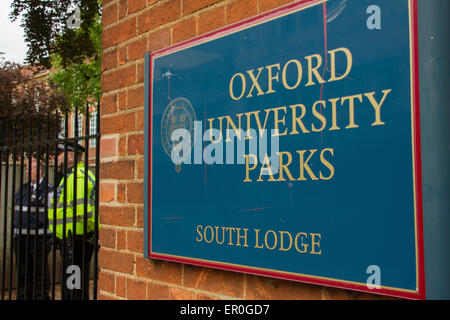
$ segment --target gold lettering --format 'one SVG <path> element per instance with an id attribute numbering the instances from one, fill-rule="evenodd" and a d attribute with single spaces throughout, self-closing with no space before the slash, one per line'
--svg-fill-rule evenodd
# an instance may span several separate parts
<path id="1" fill-rule="evenodd" d="M 215 119 L 216 118 L 212 118 L 208 119 L 209 125 L 210 141 L 213 143 L 217 143 L 221 141 L 222 137 L 222 119 L 226 117 L 221 116 L 223 117 L 217 117 L 217 118 L 219 121 L 219 127 L 218 131 L 220 132 L 219 138 L 216 140 L 214 140 L 213 135 L 213 129 L 217 129 L 218 128 L 213 128 L 213 122 Z"/>
<path id="2" fill-rule="evenodd" d="M 285 231 L 280 231 L 280 246 L 279 250 L 282 251 L 287 251 L 291 249 L 293 242 L 292 237 L 290 233 Z M 289 238 L 289 245 L 286 249 L 284 246 L 284 237 L 285 233 Z"/>
<path id="3" fill-rule="evenodd" d="M 285 88 L 289 90 L 291 90 L 295 89 L 300 85 L 302 78 L 302 68 L 301 64 L 298 60 L 294 59 L 292 59 L 285 64 L 282 71 L 282 82 Z M 289 86 L 288 82 L 287 84 L 287 80 L 286 71 L 289 64 L 290 64 L 293 63 L 297 66 L 298 74 L 297 81 L 293 86 Z"/>
<path id="4" fill-rule="evenodd" d="M 305 253 L 307 252 L 308 244 L 304 244 L 303 241 L 304 238 L 307 238 L 307 234 L 303 232 L 301 232 L 296 235 L 294 242 L 296 250 L 300 253 Z M 301 244 L 302 250 L 298 247 L 298 239 L 301 235 Z"/>
<path id="5" fill-rule="evenodd" d="M 308 82 L 305 86 L 310 86 L 315 84 L 315 83 L 312 78 L 313 74 L 319 83 L 320 84 L 326 83 L 325 82 L 317 70 L 321 66 L 322 62 L 322 58 L 319 54 L 315 54 L 310 56 L 305 57 L 308 61 L 308 77 L 309 81 Z M 315 67 L 312 66 L 312 58 L 316 58 L 317 63 Z"/>
<path id="6" fill-rule="evenodd" d="M 274 113 L 274 125 L 276 130 L 279 130 L 279 123 L 283 123 L 281 124 L 285 125 L 285 115 L 283 115 L 281 119 L 279 119 L 279 116 L 278 111 L 280 110 L 284 111 L 284 114 L 286 113 L 286 107 L 284 106 L 282 107 L 280 107 L 271 109 Z M 287 127 L 282 133 L 275 133 L 274 136 L 283 136 L 287 134 L 287 129 L 288 131 Z"/>
<path id="7" fill-rule="evenodd" d="M 323 180 L 330 180 L 334 175 L 334 166 L 324 158 L 324 153 L 328 151 L 329 153 L 330 151 L 331 156 L 334 156 L 333 152 L 335 151 L 331 148 L 326 148 L 321 151 L 320 158 L 321 162 L 330 170 L 330 174 L 327 178 L 322 175 L 322 171 L 319 172 L 320 179 Z"/>
<path id="8" fill-rule="evenodd" d="M 254 248 L 258 248 L 261 249 L 265 247 L 263 245 L 259 245 L 259 231 L 261 230 L 257 229 L 254 229 L 255 233 L 255 243 L 256 241 Z"/>
<path id="9" fill-rule="evenodd" d="M 264 239 L 259 238 L 260 229 L 253 229 L 255 236 L 255 244 L 253 248 L 261 249 L 276 250 L 284 252 L 295 249 L 298 253 L 309 253 L 318 255 L 322 254 L 321 241 L 322 235 L 319 233 L 312 233 L 298 232 L 295 237 L 288 231 L 277 231 L 271 230 L 263 231 L 264 235 Z M 242 227 L 206 226 L 197 225 L 196 230 L 197 234 L 196 241 L 200 242 L 204 241 L 209 244 L 214 243 L 231 246 L 248 247 L 248 228 Z M 225 237 L 228 237 L 228 242 L 225 244 Z M 220 237 L 220 232 L 222 232 L 222 236 Z"/>
<path id="10" fill-rule="evenodd" d="M 196 241 L 199 242 L 200 242 L 204 239 L 203 238 L 202 234 L 200 230 L 204 228 L 203 227 L 202 225 L 198 225 L 196 231 L 197 231 L 198 237 L 196 237 Z"/>
<path id="11" fill-rule="evenodd" d="M 302 104 L 298 104 L 289 106 L 292 110 L 292 130 L 290 133 L 290 135 L 298 134 L 297 128 L 297 124 L 299 125 L 303 133 L 309 133 L 309 132 L 306 128 L 301 119 L 305 116 L 306 110 L 305 106 Z M 298 107 L 301 108 L 301 115 L 297 118 L 296 110 Z"/>
<path id="12" fill-rule="evenodd" d="M 223 244 L 225 240 L 225 234 L 224 229 L 226 228 L 222 227 L 221 226 L 222 232 L 222 240 L 220 243 L 219 240 L 218 231 L 219 227 L 217 226 L 215 227 L 216 231 L 216 242 L 219 244 Z"/>
<path id="13" fill-rule="evenodd" d="M 253 71 L 255 70 L 251 70 L 247 71 L 253 84 L 247 96 L 247 98 L 254 96 L 252 94 L 253 89 L 256 87 L 256 88 L 258 92 L 257 96 L 262 95 L 264 95 L 264 93 L 260 86 L 258 82 L 258 79 L 262 70 L 265 68 L 261 67 L 259 68 L 258 69 L 258 73 L 256 77 L 254 76 Z"/>
<path id="14" fill-rule="evenodd" d="M 341 105 L 343 105 L 348 99 L 349 103 L 349 125 L 345 127 L 347 129 L 356 128 L 360 127 L 354 123 L 354 100 L 356 99 L 360 100 L 361 103 L 363 98 L 361 94 L 357 94 L 359 95 L 347 96 L 349 97 L 343 97 L 341 101 Z"/>
<path id="15" fill-rule="evenodd" d="M 234 100 L 239 100 L 244 96 L 246 88 L 246 83 L 245 76 L 241 73 L 236 73 L 231 79 L 229 85 L 229 89 L 230 97 Z M 236 76 L 238 76 L 241 78 L 242 82 L 242 89 L 241 93 L 239 97 L 236 97 L 234 94 L 233 87 L 233 83 Z"/>
<path id="16" fill-rule="evenodd" d="M 233 245 L 232 238 L 232 234 L 234 230 L 235 232 L 236 228 L 235 228 L 228 227 L 224 229 L 227 231 L 229 231 L 229 241 L 228 245 Z"/>
<path id="17" fill-rule="evenodd" d="M 246 179 L 242 182 L 252 182 L 252 181 L 249 177 L 249 171 L 250 171 L 254 170 L 257 166 L 258 162 L 257 161 L 257 156 L 252 154 L 247 154 L 249 155 L 244 155 L 245 159 L 246 169 Z M 252 168 L 249 167 L 250 157 L 254 160 L 254 164 Z"/>
<path id="18" fill-rule="evenodd" d="M 247 134 L 245 138 L 245 140 L 250 140 L 254 138 L 254 137 L 251 136 L 251 130 L 250 132 L 251 126 L 251 116 L 252 114 L 255 115 L 255 118 L 260 111 L 253 111 L 251 112 L 247 112 L 245 113 L 247 120 Z"/>
<path id="19" fill-rule="evenodd" d="M 340 127 L 337 126 L 337 101 L 341 100 L 339 99 L 341 98 L 336 98 L 334 99 L 329 99 L 329 100 L 332 104 L 332 127 L 330 127 L 329 131 L 336 130 L 340 130 Z"/>
<path id="20" fill-rule="evenodd" d="M 291 163 L 292 159 L 290 152 L 279 152 L 279 178 L 276 180 L 279 181 L 287 181 L 285 180 L 283 172 L 287 172 L 286 173 L 290 181 L 295 181 L 295 179 L 292 175 L 288 168 L 288 167 Z M 284 163 L 283 159 L 283 155 L 287 155 L 288 160 L 287 163 Z"/>
<path id="21" fill-rule="evenodd" d="M 254 114 L 255 118 L 259 131 L 261 138 L 263 135 L 264 131 L 267 124 L 268 116 L 271 110 L 272 109 L 266 109 L 265 112 L 266 113 L 264 122 L 264 126 L 261 125 L 261 122 L 259 116 L 260 111 L 250 112 Z"/>
<path id="22" fill-rule="evenodd" d="M 206 243 L 212 243 L 214 239 L 214 232 L 211 226 L 206 226 L 204 230 L 204 239 Z M 207 238 L 207 233 L 206 235 L 207 230 L 210 230 L 211 234 L 211 237 L 209 241 Z"/>
<path id="23" fill-rule="evenodd" d="M 320 244 L 321 234 L 311 233 L 310 232 L 311 238 L 311 249 L 310 253 L 312 254 L 316 254 L 320 255 L 321 253 Z M 315 251 L 316 247 L 315 247 L 317 244 L 319 251 Z M 317 236 L 319 240 L 317 241 L 315 241 L 316 236 Z"/>
<path id="24" fill-rule="evenodd" d="M 275 76 L 272 76 L 272 68 L 276 67 L 279 71 L 280 69 L 280 64 L 278 63 L 279 64 L 274 64 L 266 67 L 268 70 L 268 90 L 266 93 L 266 94 L 273 93 L 276 91 L 272 89 L 272 81 L 275 80 L 278 82 L 279 80 L 278 72 L 277 71 Z"/>
<path id="25" fill-rule="evenodd" d="M 230 116 L 225 116 L 225 117 L 227 121 L 227 137 L 225 141 L 225 142 L 229 142 L 231 141 L 230 134 L 230 126 L 232 127 L 236 134 L 236 135 L 240 141 L 241 137 L 241 118 L 242 114 L 236 114 L 237 118 L 238 116 L 238 123 L 239 127 L 237 128 Z"/>
<path id="26" fill-rule="evenodd" d="M 371 126 L 384 125 L 385 125 L 385 122 L 382 122 L 381 119 L 380 110 L 387 96 L 392 90 L 393 89 L 387 89 L 389 90 L 384 90 L 382 91 L 384 95 L 383 96 L 379 104 L 374 97 L 375 92 L 365 93 L 364 95 L 368 98 L 371 103 L 371 104 L 375 110 L 375 120 L 372 124 Z"/>
<path id="27" fill-rule="evenodd" d="M 309 149 L 310 154 L 306 161 L 304 161 L 304 155 L 308 150 L 301 150 L 296 152 L 299 153 L 300 157 L 300 176 L 297 180 L 301 181 L 305 181 L 307 180 L 304 175 L 304 170 L 305 168 L 309 175 L 312 180 L 318 180 L 318 179 L 314 174 L 308 164 L 308 162 L 311 158 L 317 151 L 315 148 L 314 150 L 310 150 Z"/>
<path id="28" fill-rule="evenodd" d="M 266 248 L 270 250 L 274 250 L 277 245 L 278 240 L 277 239 L 277 234 L 272 230 L 268 230 L 265 234 L 264 240 Z M 268 245 L 268 235 L 269 233 L 273 234 L 274 239 L 274 243 L 272 247 Z"/>
<path id="29" fill-rule="evenodd" d="M 236 246 L 241 246 L 240 241 L 241 238 L 244 239 L 244 243 L 243 245 L 244 247 L 248 247 L 247 242 L 247 233 L 248 229 L 247 228 L 243 228 L 244 232 L 244 236 L 240 235 L 240 232 L 241 228 L 236 228 L 237 234 L 237 241 Z"/>
<path id="30" fill-rule="evenodd" d="M 320 101 L 315 102 L 312 108 L 313 115 L 318 119 L 321 121 L 322 125 L 319 129 L 316 128 L 313 122 L 312 125 L 312 131 L 315 132 L 319 132 L 323 130 L 326 126 L 326 118 L 320 113 L 316 110 L 316 106 L 319 104 L 321 104 L 325 109 L 326 105 L 326 102 L 322 100 L 318 100 Z"/>
<path id="31" fill-rule="evenodd" d="M 350 51 L 346 48 L 342 47 L 344 48 L 340 48 L 333 50 L 329 51 L 331 59 L 330 58 L 331 64 L 331 76 L 328 82 L 331 82 L 341 80 L 345 78 L 350 72 L 352 68 L 352 55 Z M 344 74 L 338 77 L 336 77 L 336 66 L 335 59 L 336 61 L 335 54 L 337 52 L 343 52 L 346 56 L 347 64 L 347 68 Z"/>
<path id="32" fill-rule="evenodd" d="M 263 180 L 262 178 L 263 170 L 267 170 L 270 177 L 268 180 L 269 181 L 276 181 L 273 176 L 273 173 L 271 168 L 270 161 L 267 154 L 266 154 L 263 161 L 258 180 L 255 181 L 260 182 L 264 181 Z M 256 156 L 255 157 L 256 159 Z"/>

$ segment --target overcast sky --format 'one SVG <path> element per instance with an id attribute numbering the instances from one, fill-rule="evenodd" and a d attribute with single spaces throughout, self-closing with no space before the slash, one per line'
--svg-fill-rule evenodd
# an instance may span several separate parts
<path id="1" fill-rule="evenodd" d="M 27 47 L 24 41 L 24 37 L 22 28 L 20 26 L 20 19 L 16 20 L 13 24 L 9 18 L 9 14 L 11 11 L 10 5 L 13 0 L 0 0 L 0 52 L 5 52 L 4 58 L 7 60 L 22 63 L 26 55 Z"/>

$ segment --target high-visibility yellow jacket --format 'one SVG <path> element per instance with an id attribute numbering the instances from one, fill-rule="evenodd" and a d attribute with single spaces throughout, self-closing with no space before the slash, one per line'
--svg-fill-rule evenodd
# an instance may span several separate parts
<path id="1" fill-rule="evenodd" d="M 53 199 L 48 211 L 49 229 L 56 234 L 57 238 L 62 239 L 64 230 L 64 202 L 66 207 L 65 222 L 65 233 L 67 238 L 69 230 L 74 234 L 74 221 L 77 236 L 85 233 L 89 233 L 95 230 L 95 176 L 90 170 L 86 170 L 85 165 L 81 162 L 77 164 L 77 174 L 74 173 L 74 167 L 68 172 L 67 177 L 63 177 L 54 195 Z M 87 188 L 85 191 L 85 175 L 87 171 Z M 87 229 L 84 228 L 84 219 L 87 218 Z M 56 216 L 54 213 L 54 203 L 56 200 Z M 76 197 L 75 194 L 75 175 L 76 177 Z M 56 217 L 56 230 L 54 230 L 55 219 Z M 73 220 L 76 211 L 76 221 Z M 66 191 L 66 199 L 64 195 Z"/>

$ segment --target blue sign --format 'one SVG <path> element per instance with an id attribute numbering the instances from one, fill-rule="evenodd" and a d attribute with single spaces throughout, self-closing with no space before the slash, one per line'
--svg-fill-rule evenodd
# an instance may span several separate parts
<path id="1" fill-rule="evenodd" d="M 331 0 L 327 1 L 301 1 L 186 42 L 146 55 L 146 202 L 146 257 L 161 259 L 410 298 L 424 298 L 424 292 L 418 103 L 417 94 L 416 2 L 412 0 Z"/>

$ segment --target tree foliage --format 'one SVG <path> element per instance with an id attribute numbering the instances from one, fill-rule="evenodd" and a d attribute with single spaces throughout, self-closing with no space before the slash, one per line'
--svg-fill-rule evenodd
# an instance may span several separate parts
<path id="1" fill-rule="evenodd" d="M 23 67 L 18 64 L 0 60 L 0 156 L 0 160 L 4 160 L 8 149 L 6 146 L 10 146 L 14 144 L 26 144 L 36 151 L 36 145 L 39 140 L 45 140 L 47 136 L 53 138 L 59 131 L 60 125 L 57 114 L 58 110 L 64 110 L 64 106 L 67 105 L 65 97 L 55 84 L 51 82 L 35 81 L 32 70 Z"/>
<path id="2" fill-rule="evenodd" d="M 51 55 L 54 53 L 59 53 L 61 57 L 61 63 L 64 68 L 72 64 L 81 64 L 87 59 L 93 58 L 98 53 L 90 35 L 90 29 L 95 23 L 101 11 L 101 5 L 100 0 L 13 0 L 11 7 L 12 11 L 9 18 L 14 21 L 21 16 L 21 26 L 23 27 L 28 48 L 26 62 L 34 66 L 41 66 L 48 69 L 51 67 Z M 81 24 L 79 30 L 70 29 L 67 25 L 67 19 L 73 14 L 75 6 L 80 9 L 81 17 Z"/>
<path id="3" fill-rule="evenodd" d="M 101 35 L 102 31 L 101 16 L 101 0 L 13 0 L 12 5 L 11 19 L 16 19 L 21 16 L 28 49 L 26 61 L 31 64 L 54 70 L 50 76 L 51 81 L 56 84 L 65 96 L 69 108 L 74 109 L 76 105 L 80 111 L 84 111 L 86 102 L 100 99 L 101 53 Z M 74 12 L 75 8 L 79 8 L 80 13 L 79 28 L 69 28 L 67 22 Z"/>
<path id="4" fill-rule="evenodd" d="M 55 138 L 60 130 L 61 120 L 57 114 L 69 112 L 75 105 L 82 111 L 87 100 L 100 98 L 101 48 L 101 0 L 12 0 L 10 18 L 13 21 L 20 19 L 28 49 L 26 61 L 30 66 L 24 67 L 14 63 L 4 62 L 0 55 L 0 158 L 4 161 L 13 143 L 32 148 L 35 155 L 40 141 Z M 43 68 L 49 70 L 53 68 L 51 76 L 45 81 L 35 81 L 34 72 Z M 75 29 L 69 28 L 67 21 L 74 12 L 77 7 L 80 12 L 79 26 Z"/>
<path id="5" fill-rule="evenodd" d="M 100 99 L 101 95 L 101 88 L 100 84 L 101 74 L 101 39 L 102 27 L 100 18 L 89 28 L 89 34 L 96 53 L 93 57 L 88 60 L 78 63 L 74 63 L 64 66 L 64 57 L 60 52 L 52 54 L 51 59 L 54 68 L 59 70 L 51 74 L 50 78 L 60 89 L 65 94 L 67 101 L 69 107 L 73 108 L 77 105 L 80 111 L 84 111 L 86 102 L 93 102 Z"/>

